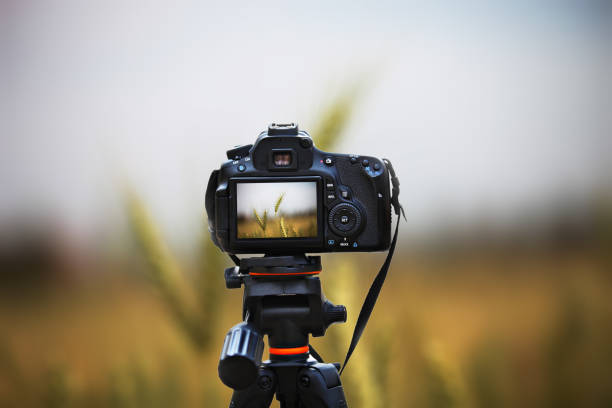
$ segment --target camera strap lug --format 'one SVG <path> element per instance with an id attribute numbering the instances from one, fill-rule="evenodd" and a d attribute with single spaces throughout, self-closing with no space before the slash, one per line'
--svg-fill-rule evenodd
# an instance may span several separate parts
<path id="1" fill-rule="evenodd" d="M 387 159 L 382 159 L 388 169 L 391 176 L 392 190 L 391 203 L 394 209 L 394 212 L 399 216 L 401 212 L 401 214 L 406 221 L 404 210 L 399 201 L 400 186 L 400 182 L 395 173 L 392 163 Z"/>

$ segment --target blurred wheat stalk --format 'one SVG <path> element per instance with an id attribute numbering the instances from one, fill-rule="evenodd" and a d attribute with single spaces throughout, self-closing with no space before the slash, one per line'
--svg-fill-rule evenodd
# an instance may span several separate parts
<path id="1" fill-rule="evenodd" d="M 378 339 L 378 347 L 371 347 L 367 341 L 362 340 L 351 359 L 349 367 L 344 371 L 342 380 L 351 406 L 360 407 L 376 408 L 389 406 L 385 396 L 386 376 L 381 374 L 387 372 L 388 360 L 385 355 L 390 346 L 391 336 L 386 334 Z M 327 272 L 324 276 L 325 288 L 334 302 L 346 304 L 348 312 L 347 323 L 329 331 L 326 340 L 332 347 L 334 355 L 343 356 L 348 348 L 357 316 L 367 289 L 365 281 L 363 287 L 357 286 L 355 276 L 359 266 L 348 256 L 343 256 L 323 268 Z M 364 82 L 346 88 L 324 110 L 312 133 L 317 148 L 327 151 L 333 151 L 339 144 L 353 115 L 362 93 Z M 388 327 L 389 332 L 393 329 Z"/>
<path id="2" fill-rule="evenodd" d="M 390 407 L 388 376 L 395 329 L 393 323 L 386 319 L 385 323 L 376 323 L 376 333 L 372 334 L 372 327 L 367 330 L 351 359 L 349 366 L 343 374 L 343 383 L 351 406 L 373 408 Z M 331 343 L 334 355 L 344 356 L 350 342 L 355 322 L 367 290 L 367 283 L 357 285 L 358 266 L 351 256 L 337 256 L 338 258 L 324 267 L 326 288 L 333 300 L 346 305 L 348 312 L 347 323 L 328 332 L 327 341 Z M 444 352 L 440 342 L 425 341 L 419 352 L 426 368 L 436 379 L 426 386 L 435 393 L 443 393 L 449 397 L 445 406 L 463 407 L 467 405 L 466 390 L 455 361 L 451 360 Z M 315 143 L 321 150 L 332 151 L 338 146 L 352 116 L 363 89 L 363 83 L 347 89 L 335 99 L 323 113 L 313 133 Z M 367 341 L 369 336 L 375 336 L 375 340 Z"/>
<path id="3" fill-rule="evenodd" d="M 133 234 L 149 264 L 148 275 L 155 286 L 162 295 L 166 305 L 174 317 L 178 325 L 196 348 L 200 350 L 205 350 L 210 346 L 211 336 L 215 331 L 218 313 L 215 312 L 220 291 L 222 287 L 221 279 L 223 266 L 218 251 L 207 236 L 203 238 L 201 255 L 197 273 L 194 278 L 188 277 L 181 269 L 162 238 L 160 233 L 142 201 L 131 188 L 125 188 L 125 198 L 129 225 Z"/>

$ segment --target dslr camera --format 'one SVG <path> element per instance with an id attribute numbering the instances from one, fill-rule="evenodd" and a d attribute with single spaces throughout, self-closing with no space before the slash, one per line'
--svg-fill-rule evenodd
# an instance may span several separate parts
<path id="1" fill-rule="evenodd" d="M 391 165 L 387 160 L 352 154 L 329 153 L 317 149 L 308 133 L 299 129 L 295 124 L 273 124 L 258 136 L 254 144 L 238 146 L 227 151 L 228 160 L 211 174 L 207 187 L 205 203 L 212 240 L 222 250 L 229 253 L 263 253 L 267 255 L 279 255 L 312 252 L 358 251 L 381 251 L 389 248 L 391 235 L 391 213 L 390 178 Z"/>

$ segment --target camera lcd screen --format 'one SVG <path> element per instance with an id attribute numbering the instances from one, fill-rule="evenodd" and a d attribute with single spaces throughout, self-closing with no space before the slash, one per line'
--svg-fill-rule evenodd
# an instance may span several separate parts
<path id="1" fill-rule="evenodd" d="M 317 181 L 300 181 L 298 182 L 240 182 L 236 184 L 236 199 L 237 239 L 279 239 L 302 238 L 316 238 L 318 225 L 317 212 Z"/>

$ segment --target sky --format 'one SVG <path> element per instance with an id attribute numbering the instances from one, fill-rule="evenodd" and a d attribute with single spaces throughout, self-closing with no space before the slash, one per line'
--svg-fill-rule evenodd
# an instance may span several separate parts
<path id="1" fill-rule="evenodd" d="M 391 158 L 402 183 L 402 198 L 411 230 L 427 230 L 443 217 L 471 219 L 485 212 L 500 220 L 528 207 L 548 205 L 563 196 L 580 201 L 602 185 L 609 185 L 612 120 L 612 92 L 611 9 L 608 1 L 514 2 L 295 2 L 154 2 L 135 1 L 12 1 L 0 3 L 0 135 L 3 144 L 0 153 L 0 227 L 20 218 L 56 220 L 77 237 L 90 241 L 124 220 L 120 189 L 128 185 L 140 193 L 168 237 L 179 246 L 201 233 L 204 191 L 210 172 L 225 159 L 225 150 L 235 145 L 252 143 L 269 122 L 297 121 L 302 129 L 310 130 L 325 107 L 346 88 L 360 82 L 365 85 L 352 120 L 337 151 Z"/>
<path id="2" fill-rule="evenodd" d="M 276 182 L 270 183 L 238 183 L 236 197 L 237 203 L 237 211 L 238 215 L 243 215 L 248 218 L 252 218 L 254 209 L 261 215 L 266 209 L 270 216 L 274 215 L 274 208 L 276 201 L 282 194 L 283 199 L 279 208 L 280 212 L 287 215 L 294 213 L 301 213 L 311 211 L 316 213 L 317 207 L 317 191 L 316 182 L 294 182 L 290 183 Z"/>

